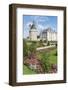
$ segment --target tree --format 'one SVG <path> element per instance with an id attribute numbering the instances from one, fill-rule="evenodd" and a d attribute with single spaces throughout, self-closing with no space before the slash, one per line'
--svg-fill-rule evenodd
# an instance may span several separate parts
<path id="1" fill-rule="evenodd" d="M 41 41 L 40 39 L 40 43 L 43 43 L 42 39 Z"/>
<path id="2" fill-rule="evenodd" d="M 40 39 L 39 44 L 41 47 L 44 46 L 43 41 L 42 39 L 41 41 Z"/>
<path id="3" fill-rule="evenodd" d="M 32 42 L 32 43 L 29 47 L 29 52 L 31 53 L 35 53 L 36 51 L 36 42 Z"/>
<path id="4" fill-rule="evenodd" d="M 40 37 L 38 34 L 37 38 L 39 39 Z"/>
<path id="5" fill-rule="evenodd" d="M 50 44 L 50 42 L 48 40 L 47 46 L 51 45 Z"/>
<path id="6" fill-rule="evenodd" d="M 24 57 L 28 56 L 28 46 L 25 39 L 23 41 L 23 55 Z"/>

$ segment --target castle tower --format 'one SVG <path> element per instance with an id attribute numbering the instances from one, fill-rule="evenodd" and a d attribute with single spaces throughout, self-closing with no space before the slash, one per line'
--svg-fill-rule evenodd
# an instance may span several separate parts
<path id="1" fill-rule="evenodd" d="M 31 41 L 37 41 L 37 30 L 34 20 L 32 25 L 30 25 L 29 37 Z"/>

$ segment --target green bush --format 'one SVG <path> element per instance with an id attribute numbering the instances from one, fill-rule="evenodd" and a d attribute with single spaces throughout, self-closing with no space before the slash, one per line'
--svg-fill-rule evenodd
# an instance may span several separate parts
<path id="1" fill-rule="evenodd" d="M 36 51 L 36 42 L 34 41 L 30 43 L 32 44 L 28 45 L 28 42 L 25 40 L 23 40 L 23 55 L 24 57 L 28 57 L 31 53 L 35 53 Z"/>
<path id="2" fill-rule="evenodd" d="M 44 40 L 40 40 L 38 44 L 39 44 L 39 47 L 43 47 L 44 46 L 43 41 Z"/>
<path id="3" fill-rule="evenodd" d="M 38 42 L 43 43 L 43 41 L 41 40 Z"/>
<path id="4" fill-rule="evenodd" d="M 51 45 L 50 44 L 50 42 L 48 40 L 47 46 Z"/>
<path id="5" fill-rule="evenodd" d="M 24 41 L 23 39 L 23 55 L 24 57 L 28 56 L 28 46 L 25 39 Z"/>
<path id="6" fill-rule="evenodd" d="M 38 34 L 37 38 L 39 39 L 40 37 Z"/>
<path id="7" fill-rule="evenodd" d="M 31 53 L 35 53 L 36 51 L 36 42 L 32 42 L 32 43 L 29 47 L 29 52 Z"/>
<path id="8" fill-rule="evenodd" d="M 55 45 L 57 48 L 57 43 Z"/>
<path id="9" fill-rule="evenodd" d="M 48 72 L 47 73 L 50 71 L 51 67 L 51 65 L 49 61 L 49 54 L 45 53 L 42 53 L 42 55 L 41 59 L 44 70 L 44 72 Z"/>

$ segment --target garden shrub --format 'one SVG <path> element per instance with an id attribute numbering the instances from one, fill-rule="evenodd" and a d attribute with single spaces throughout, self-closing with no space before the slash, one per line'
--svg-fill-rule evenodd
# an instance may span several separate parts
<path id="1" fill-rule="evenodd" d="M 45 53 L 42 53 L 42 55 L 41 60 L 43 65 L 44 71 L 45 72 L 49 73 L 47 72 L 49 72 L 51 68 L 51 64 L 49 62 L 49 54 Z"/>
<path id="2" fill-rule="evenodd" d="M 50 44 L 50 42 L 48 40 L 47 46 L 51 45 Z"/>
<path id="3" fill-rule="evenodd" d="M 36 42 L 32 42 L 32 43 L 29 47 L 29 52 L 31 53 L 35 53 L 36 51 Z"/>
<path id="4" fill-rule="evenodd" d="M 28 56 L 28 46 L 25 39 L 24 41 L 23 39 L 23 55 L 24 57 Z"/>

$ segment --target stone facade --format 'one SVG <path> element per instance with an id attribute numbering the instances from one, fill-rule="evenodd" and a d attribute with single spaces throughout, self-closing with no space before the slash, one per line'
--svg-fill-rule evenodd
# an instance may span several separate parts
<path id="1" fill-rule="evenodd" d="M 37 29 L 35 23 L 33 22 L 34 23 L 30 26 L 29 37 L 31 41 L 37 41 Z"/>
<path id="2" fill-rule="evenodd" d="M 41 40 L 52 41 L 57 41 L 57 32 L 54 31 L 50 28 L 43 30 L 40 34 L 40 38 Z"/>
<path id="3" fill-rule="evenodd" d="M 41 40 L 45 41 L 43 40 L 50 41 L 57 41 L 57 32 L 54 31 L 50 28 L 48 28 L 40 32 L 39 38 L 37 38 L 38 34 L 37 29 L 35 24 L 33 23 L 30 27 L 29 35 L 29 39 L 32 41 L 37 41 Z"/>
<path id="4" fill-rule="evenodd" d="M 29 32 L 30 40 L 33 41 L 37 41 L 37 30 L 35 29 L 31 29 Z"/>

